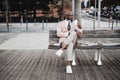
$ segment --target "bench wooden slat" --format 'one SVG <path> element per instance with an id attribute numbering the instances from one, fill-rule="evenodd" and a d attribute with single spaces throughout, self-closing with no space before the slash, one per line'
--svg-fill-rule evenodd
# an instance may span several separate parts
<path id="1" fill-rule="evenodd" d="M 100 45 L 102 46 L 98 45 L 88 46 L 82 46 L 78 45 L 78 46 L 74 48 L 79 49 L 87 49 L 85 50 L 94 49 L 103 49 L 101 48 L 108 49 L 120 49 L 120 45 L 112 45 L 108 46 Z M 60 49 L 60 47 L 55 45 L 49 45 L 48 49 Z"/>
<path id="2" fill-rule="evenodd" d="M 114 34 L 119 33 L 120 35 L 120 30 L 83 30 L 83 34 Z M 49 32 L 52 34 L 56 34 L 57 31 L 55 30 L 50 30 Z"/>
<path id="3" fill-rule="evenodd" d="M 93 31 L 89 30 L 87 31 L 86 29 L 84 32 L 83 30 L 83 34 L 82 38 L 120 38 L 120 30 L 112 30 L 114 31 L 108 30 L 97 30 Z M 50 30 L 49 33 L 49 38 L 58 38 L 56 32 L 56 30 Z"/>
<path id="4" fill-rule="evenodd" d="M 120 34 L 83 34 L 82 38 L 120 38 Z"/>
<path id="5" fill-rule="evenodd" d="M 81 37 L 86 38 L 92 38 L 90 37 L 95 38 L 120 38 L 120 34 L 103 34 L 105 35 L 101 34 L 83 34 L 83 36 Z M 56 34 L 51 34 L 53 35 L 49 35 L 50 38 L 58 38 Z"/>

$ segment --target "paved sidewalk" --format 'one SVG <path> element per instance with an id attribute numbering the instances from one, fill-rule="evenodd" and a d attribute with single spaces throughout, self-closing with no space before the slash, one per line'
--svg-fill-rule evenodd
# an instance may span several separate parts
<path id="1" fill-rule="evenodd" d="M 17 36 L 6 41 L 0 45 L 0 49 L 47 49 L 48 47 L 48 41 L 49 41 L 48 37 L 48 33 L 46 32 L 43 32 L 39 33 L 24 33 L 20 34 Z"/>

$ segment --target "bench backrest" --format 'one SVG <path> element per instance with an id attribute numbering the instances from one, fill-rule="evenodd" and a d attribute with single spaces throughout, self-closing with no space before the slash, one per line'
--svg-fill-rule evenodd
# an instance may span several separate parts
<path id="1" fill-rule="evenodd" d="M 85 30 L 84 29 L 82 38 L 120 38 L 120 30 Z M 49 33 L 49 42 L 53 42 L 58 43 L 59 38 L 58 38 L 56 33 L 58 32 L 55 30 L 50 30 Z"/>

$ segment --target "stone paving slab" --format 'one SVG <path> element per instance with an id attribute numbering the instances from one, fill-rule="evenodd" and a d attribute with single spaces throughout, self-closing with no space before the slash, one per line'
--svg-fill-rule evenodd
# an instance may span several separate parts
<path id="1" fill-rule="evenodd" d="M 21 33 L 10 33 L 6 32 L 2 33 L 4 32 L 0 33 L 0 44 L 1 44 L 10 39 L 15 37 Z"/>
<path id="2" fill-rule="evenodd" d="M 0 45 L 0 49 L 47 49 L 48 47 L 48 41 L 49 41 L 48 37 L 48 33 L 46 32 L 42 32 L 40 33 L 22 33 L 17 36 L 6 41 Z"/>

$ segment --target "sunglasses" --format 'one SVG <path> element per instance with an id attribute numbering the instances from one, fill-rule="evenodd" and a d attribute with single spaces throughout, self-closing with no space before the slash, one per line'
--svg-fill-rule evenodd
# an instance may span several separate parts
<path id="1" fill-rule="evenodd" d="M 67 15 L 70 16 L 74 16 L 72 15 Z"/>

